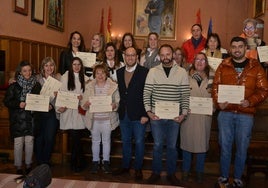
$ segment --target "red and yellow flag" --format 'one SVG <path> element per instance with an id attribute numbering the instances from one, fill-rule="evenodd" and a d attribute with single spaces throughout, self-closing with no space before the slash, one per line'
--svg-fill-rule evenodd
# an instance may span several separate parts
<path id="1" fill-rule="evenodd" d="M 107 34 L 106 38 L 107 42 L 110 42 L 111 40 L 111 33 L 112 21 L 112 17 L 111 8 L 110 6 L 108 12 L 107 27 Z"/>

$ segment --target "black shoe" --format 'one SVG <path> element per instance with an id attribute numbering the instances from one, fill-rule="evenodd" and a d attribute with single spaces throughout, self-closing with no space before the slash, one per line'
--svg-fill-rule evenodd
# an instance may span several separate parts
<path id="1" fill-rule="evenodd" d="M 157 181 L 161 178 L 160 175 L 161 174 L 158 174 L 152 173 L 150 177 L 148 178 L 146 182 L 149 184 L 156 184 Z"/>
<path id="2" fill-rule="evenodd" d="M 110 162 L 108 161 L 103 161 L 103 167 L 102 168 L 105 174 L 109 174 L 112 173 L 110 166 Z"/>
<path id="3" fill-rule="evenodd" d="M 180 186 L 180 182 L 179 179 L 174 175 L 176 174 L 171 174 L 173 175 L 169 175 L 168 174 L 167 179 L 171 184 L 171 185 L 176 186 Z"/>
<path id="4" fill-rule="evenodd" d="M 97 161 L 93 161 L 92 163 L 92 167 L 90 172 L 95 174 L 98 173 L 99 167 L 99 162 Z"/>
<path id="5" fill-rule="evenodd" d="M 25 172 L 27 176 L 32 170 L 32 168 L 30 167 L 28 168 L 26 168 Z"/>
<path id="6" fill-rule="evenodd" d="M 135 170 L 135 180 L 142 180 L 143 179 L 143 175 L 142 170 Z"/>
<path id="7" fill-rule="evenodd" d="M 129 174 L 129 168 L 120 168 L 116 170 L 111 174 L 115 175 L 118 175 Z"/>

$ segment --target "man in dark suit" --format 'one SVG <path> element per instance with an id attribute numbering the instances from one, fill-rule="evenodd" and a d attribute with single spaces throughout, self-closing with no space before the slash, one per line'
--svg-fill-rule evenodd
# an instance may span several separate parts
<path id="1" fill-rule="evenodd" d="M 135 143 L 135 160 L 134 164 L 135 174 L 135 179 L 140 180 L 143 178 L 142 169 L 143 160 L 144 156 L 144 137 L 146 125 L 148 118 L 147 114 L 144 108 L 143 99 L 143 92 L 145 81 L 148 71 L 147 69 L 139 65 L 137 62 L 138 57 L 136 49 L 132 47 L 126 48 L 125 54 L 126 66 L 121 68 L 117 71 L 118 89 L 119 87 L 120 99 L 119 108 L 118 110 L 120 121 L 121 138 L 123 143 L 123 152 L 122 167 L 114 172 L 114 175 L 121 175 L 129 172 L 130 164 L 132 157 L 132 137 L 134 137 Z"/>

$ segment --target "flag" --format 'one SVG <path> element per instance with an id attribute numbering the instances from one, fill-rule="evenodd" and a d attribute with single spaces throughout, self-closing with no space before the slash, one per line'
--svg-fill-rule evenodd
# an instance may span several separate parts
<path id="1" fill-rule="evenodd" d="M 209 22 L 208 26 L 207 37 L 212 33 L 212 27 L 213 27 L 212 23 L 212 19 L 211 16 Z"/>
<path id="2" fill-rule="evenodd" d="M 110 42 L 111 40 L 111 33 L 112 19 L 111 7 L 109 7 L 108 15 L 107 24 L 107 37 L 106 38 L 107 42 Z"/>
<path id="3" fill-rule="evenodd" d="M 200 8 L 199 8 L 196 14 L 196 18 L 197 16 L 196 20 L 196 24 L 201 24 L 201 12 Z"/>
<path id="4" fill-rule="evenodd" d="M 104 33 L 104 9 L 102 9 L 101 21 L 99 33 L 105 34 Z"/>

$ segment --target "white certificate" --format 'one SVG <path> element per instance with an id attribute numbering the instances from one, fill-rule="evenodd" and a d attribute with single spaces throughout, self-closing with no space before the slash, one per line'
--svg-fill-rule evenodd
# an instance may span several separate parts
<path id="1" fill-rule="evenodd" d="M 213 70 L 216 71 L 218 67 L 221 63 L 223 59 L 219 58 L 210 57 L 206 57 L 208 58 L 208 63 Z"/>
<path id="2" fill-rule="evenodd" d="M 55 97 L 54 92 L 59 90 L 61 88 L 62 84 L 61 82 L 50 76 L 46 79 L 46 80 L 43 86 L 42 87 L 40 94 L 43 95 L 49 96 L 53 98 Z"/>
<path id="3" fill-rule="evenodd" d="M 110 96 L 91 96 L 89 99 L 89 100 L 91 104 L 89 110 L 89 112 L 93 113 L 94 112 L 108 112 L 112 111 L 112 97 Z"/>
<path id="4" fill-rule="evenodd" d="M 219 85 L 218 92 L 218 103 L 223 103 L 227 101 L 228 103 L 235 104 L 240 104 L 242 99 L 243 100 L 244 100 L 245 86 L 231 85 Z"/>
<path id="5" fill-rule="evenodd" d="M 92 67 L 96 62 L 96 53 L 84 52 L 77 52 L 76 55 L 78 57 L 82 60 L 84 66 L 87 67 Z"/>
<path id="6" fill-rule="evenodd" d="M 190 97 L 190 109 L 192 114 L 197 114 L 208 115 L 212 115 L 213 109 L 213 105 L 212 98 L 196 97 Z"/>
<path id="7" fill-rule="evenodd" d="M 257 46 L 258 55 L 261 63 L 262 62 L 268 62 L 268 46 L 260 46 L 258 48 Z"/>
<path id="8" fill-rule="evenodd" d="M 180 108 L 180 107 L 179 103 L 167 101 L 156 101 L 155 104 L 155 114 L 161 119 L 174 119 L 174 118 L 179 116 Z"/>
<path id="9" fill-rule="evenodd" d="M 66 107 L 72 109 L 78 109 L 79 98 L 78 100 L 78 98 L 79 94 L 66 92 L 64 91 L 58 91 L 57 97 L 56 100 L 55 106 L 60 107 Z"/>
<path id="10" fill-rule="evenodd" d="M 32 94 L 27 94 L 26 97 L 26 103 L 25 110 L 34 111 L 48 112 L 49 108 L 49 96 L 40 95 Z"/>

